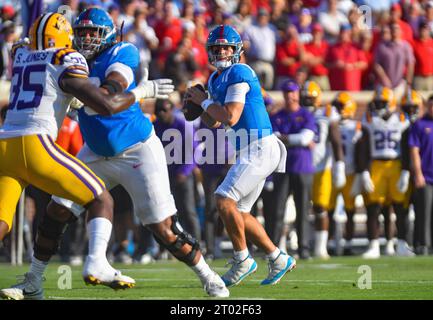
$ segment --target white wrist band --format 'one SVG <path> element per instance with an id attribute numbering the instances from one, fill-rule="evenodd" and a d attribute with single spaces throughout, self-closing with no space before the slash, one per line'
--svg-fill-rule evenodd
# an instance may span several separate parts
<path id="1" fill-rule="evenodd" d="M 213 105 L 213 100 L 209 99 L 206 99 L 202 101 L 201 105 L 202 109 L 206 112 L 208 108 L 212 103 Z"/>

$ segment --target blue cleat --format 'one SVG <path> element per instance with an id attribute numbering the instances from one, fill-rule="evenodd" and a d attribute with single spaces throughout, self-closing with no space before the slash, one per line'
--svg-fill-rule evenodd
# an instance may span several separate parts
<path id="1" fill-rule="evenodd" d="M 276 259 L 272 261 L 270 259 L 268 264 L 269 270 L 268 277 L 261 282 L 261 285 L 273 285 L 277 284 L 286 273 L 292 271 L 296 266 L 296 260 L 288 254 L 281 252 Z"/>
<path id="2" fill-rule="evenodd" d="M 0 297 L 4 299 L 11 300 L 41 300 L 44 298 L 44 294 L 41 282 L 44 279 L 38 279 L 31 273 L 25 273 L 21 282 L 8 288 L 2 289 L 0 291 Z"/>
<path id="3" fill-rule="evenodd" d="M 247 258 L 242 261 L 238 261 L 233 258 L 227 263 L 232 265 L 229 271 L 228 271 L 221 277 L 227 287 L 235 286 L 241 282 L 244 278 L 257 271 L 257 264 L 255 260 L 249 255 Z"/>

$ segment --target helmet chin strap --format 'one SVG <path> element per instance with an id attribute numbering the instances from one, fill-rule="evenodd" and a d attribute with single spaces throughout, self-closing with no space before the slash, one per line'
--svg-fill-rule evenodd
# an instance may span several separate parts
<path id="1" fill-rule="evenodd" d="M 218 70 L 222 70 L 231 66 L 232 65 L 232 61 L 230 60 L 226 60 L 222 61 L 217 61 L 215 62 L 215 66 Z"/>

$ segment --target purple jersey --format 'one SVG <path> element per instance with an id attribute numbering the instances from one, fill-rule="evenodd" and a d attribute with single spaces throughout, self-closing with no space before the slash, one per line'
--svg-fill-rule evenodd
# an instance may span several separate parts
<path id="1" fill-rule="evenodd" d="M 433 165 L 432 167 L 433 159 L 433 119 L 427 115 L 416 121 L 411 127 L 409 134 L 409 147 L 418 147 L 420 155 L 421 161 L 421 166 L 422 172 L 427 183 L 433 184 Z"/>
<path id="2" fill-rule="evenodd" d="M 154 124 L 155 133 L 160 139 L 166 151 L 168 169 L 170 177 L 174 177 L 178 174 L 182 174 L 187 176 L 191 174 L 195 166 L 192 153 L 196 146 L 193 140 L 194 129 L 191 123 L 190 125 L 180 116 L 175 115 L 174 120 L 172 124 L 167 124 L 157 120 Z M 181 136 L 182 144 L 176 143 L 175 147 L 178 157 L 167 154 L 167 150 L 172 150 L 166 146 L 170 144 L 173 146 L 173 139 L 172 134 L 168 135 L 171 139 L 167 141 L 163 141 L 163 133 L 169 129 L 175 129 Z M 172 157 L 174 161 L 169 161 Z"/>
<path id="3" fill-rule="evenodd" d="M 301 108 L 295 112 L 289 112 L 284 109 L 280 111 L 271 117 L 271 121 L 274 132 L 278 132 L 282 135 L 296 134 L 300 133 L 302 129 L 309 129 L 316 133 L 316 127 L 314 117 L 310 112 L 303 108 Z M 309 147 L 299 146 L 292 146 L 288 148 L 286 166 L 286 173 L 313 173 L 314 171 L 312 156 L 312 151 Z"/>

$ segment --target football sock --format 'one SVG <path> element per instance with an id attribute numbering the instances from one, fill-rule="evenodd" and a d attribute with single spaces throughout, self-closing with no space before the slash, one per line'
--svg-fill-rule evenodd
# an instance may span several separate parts
<path id="1" fill-rule="evenodd" d="M 91 219 L 87 225 L 89 240 L 89 254 L 88 252 L 89 257 L 93 257 L 96 258 L 101 256 L 106 257 L 107 246 L 111 236 L 112 224 L 108 219 L 99 217 L 97 218 Z"/>
<path id="2" fill-rule="evenodd" d="M 266 258 L 272 261 L 274 261 L 278 257 L 281 252 L 279 248 L 277 247 L 274 251 L 267 255 L 266 254 Z"/>
<path id="3" fill-rule="evenodd" d="M 30 268 L 30 273 L 34 274 L 35 275 L 37 279 L 42 279 L 44 273 L 48 265 L 48 262 L 46 262 L 39 260 L 33 256 Z"/>
<path id="4" fill-rule="evenodd" d="M 207 282 L 206 281 L 213 273 L 209 266 L 205 261 L 203 257 L 204 256 L 201 256 L 197 264 L 193 266 L 191 266 L 192 270 L 195 272 L 202 282 L 203 283 Z"/>
<path id="5" fill-rule="evenodd" d="M 239 261 L 243 261 L 244 260 L 249 256 L 249 251 L 247 247 L 246 249 L 239 251 L 234 251 L 234 256 L 235 260 Z"/>

